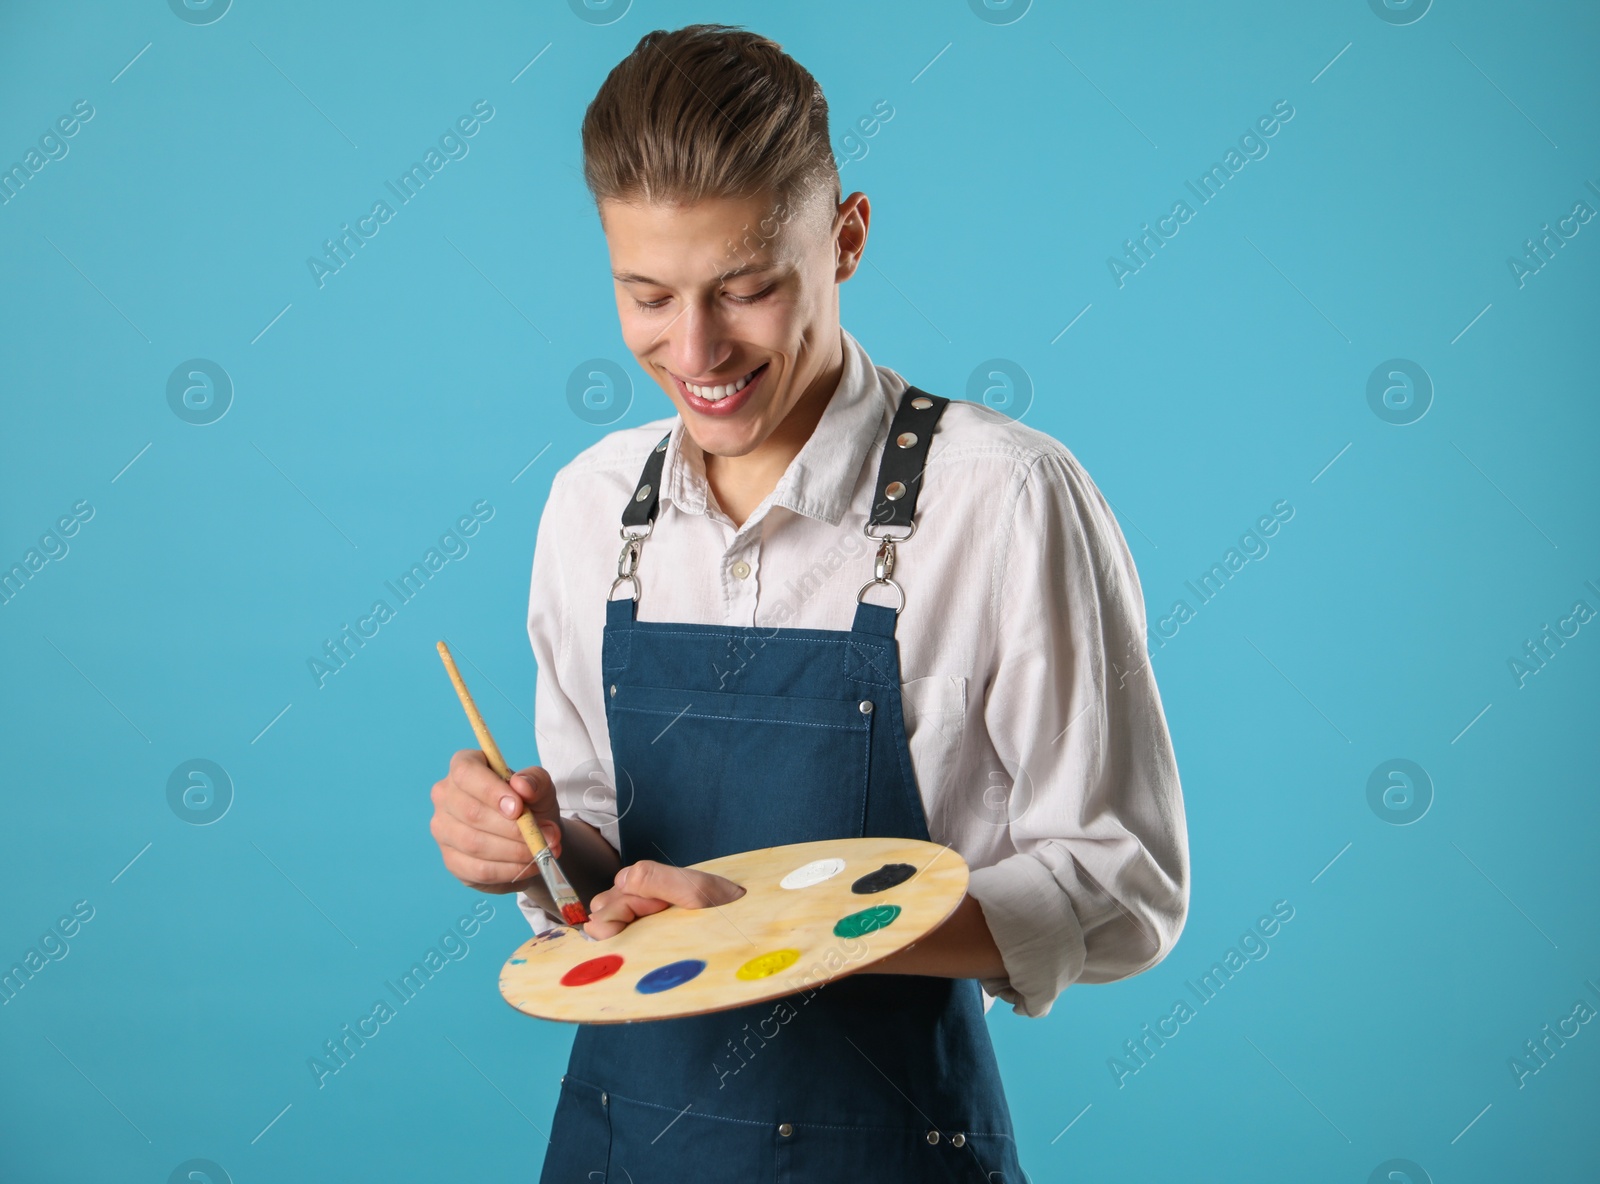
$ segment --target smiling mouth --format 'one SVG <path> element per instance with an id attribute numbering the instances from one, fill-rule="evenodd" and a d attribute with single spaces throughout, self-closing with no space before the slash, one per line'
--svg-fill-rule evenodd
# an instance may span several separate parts
<path id="1" fill-rule="evenodd" d="M 689 393 L 706 402 L 719 402 L 743 390 L 768 364 L 765 363 L 734 381 L 726 384 L 708 386 L 692 383 L 680 378 L 679 380 Z"/>

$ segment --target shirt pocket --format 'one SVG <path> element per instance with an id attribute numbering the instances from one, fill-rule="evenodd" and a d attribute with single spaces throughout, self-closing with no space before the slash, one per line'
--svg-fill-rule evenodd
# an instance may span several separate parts
<path id="1" fill-rule="evenodd" d="M 967 711 L 967 678 L 953 675 L 931 675 L 904 681 L 901 690 L 908 748 L 914 774 L 931 819 L 935 812 L 931 805 L 950 791 L 952 779 L 957 775 L 963 746 Z"/>

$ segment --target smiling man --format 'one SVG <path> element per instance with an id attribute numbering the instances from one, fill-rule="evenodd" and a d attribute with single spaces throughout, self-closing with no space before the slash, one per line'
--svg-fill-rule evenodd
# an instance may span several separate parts
<path id="1" fill-rule="evenodd" d="M 603 198 L 599 206 L 614 268 L 619 316 L 626 346 L 671 397 L 685 420 L 695 420 L 693 439 L 703 454 L 705 474 L 720 507 L 738 526 L 773 488 L 811 433 L 837 387 L 843 364 L 838 285 L 853 276 L 866 241 L 871 205 L 860 192 L 838 205 L 820 180 L 811 179 L 811 191 L 792 194 L 797 210 L 770 192 L 741 197 L 706 195 L 686 206 Z M 724 322 L 737 324 L 737 338 L 729 336 Z M 741 261 L 753 249 L 757 261 Z"/>
<path id="2" fill-rule="evenodd" d="M 583 120 L 585 171 L 609 249 L 621 330 L 629 351 L 672 401 L 677 415 L 606 435 L 555 475 L 535 546 L 527 630 L 538 665 L 536 709 L 541 762 L 502 782 L 476 750 L 459 751 L 434 789 L 432 830 L 450 872 L 482 892 L 515 893 L 536 931 L 560 923 L 512 819 L 530 809 L 592 912 L 587 932 L 602 942 L 645 914 L 736 900 L 742 886 L 684 867 L 720 855 L 789 843 L 869 835 L 930 839 L 958 850 L 972 870 L 967 898 L 929 937 L 862 972 L 792 995 L 777 1026 L 769 1004 L 668 1021 L 578 1027 L 546 1154 L 543 1181 L 1023 1181 L 1004 1089 L 985 1025 L 986 998 L 1041 1017 L 1069 984 L 1124 979 L 1167 956 L 1187 916 L 1188 856 L 1182 795 L 1161 702 L 1145 653 L 1145 617 L 1135 564 L 1105 499 L 1063 444 L 984 406 L 927 393 L 873 359 L 840 324 L 839 288 L 860 267 L 873 211 L 865 194 L 841 195 L 821 88 L 773 42 L 736 28 L 703 25 L 649 34 L 608 76 Z"/>

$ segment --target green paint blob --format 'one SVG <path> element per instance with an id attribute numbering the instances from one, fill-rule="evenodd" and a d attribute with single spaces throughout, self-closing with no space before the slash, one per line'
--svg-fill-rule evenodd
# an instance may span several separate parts
<path id="1" fill-rule="evenodd" d="M 883 904 L 868 908 L 841 918 L 835 925 L 833 931 L 836 936 L 847 938 L 857 938 L 887 927 L 899 916 L 901 909 L 899 905 Z"/>

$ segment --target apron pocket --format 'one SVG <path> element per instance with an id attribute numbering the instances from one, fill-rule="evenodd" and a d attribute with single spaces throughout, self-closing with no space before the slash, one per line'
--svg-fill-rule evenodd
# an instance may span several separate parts
<path id="1" fill-rule="evenodd" d="M 692 1108 L 676 1111 L 671 1108 L 638 1101 L 612 1094 L 609 1100 L 614 1138 L 610 1184 L 661 1182 L 704 1184 L 765 1184 L 776 1180 L 774 1145 L 778 1138 L 773 1124 L 697 1115 Z"/>
<path id="2" fill-rule="evenodd" d="M 618 797 L 617 807 L 624 863 L 650 859 L 684 865 L 773 843 L 772 835 L 791 843 L 864 835 L 874 710 L 863 711 L 859 700 L 816 699 L 793 695 L 754 695 L 619 684 L 607 701 Z M 680 783 L 687 774 L 698 782 L 692 789 Z M 686 797 L 696 803 L 693 812 L 682 808 Z"/>
<path id="3" fill-rule="evenodd" d="M 599 1184 L 606 1181 L 610 1163 L 612 1136 L 608 1099 L 600 1088 L 569 1075 L 563 1078 L 540 1179 L 541 1184 Z"/>

